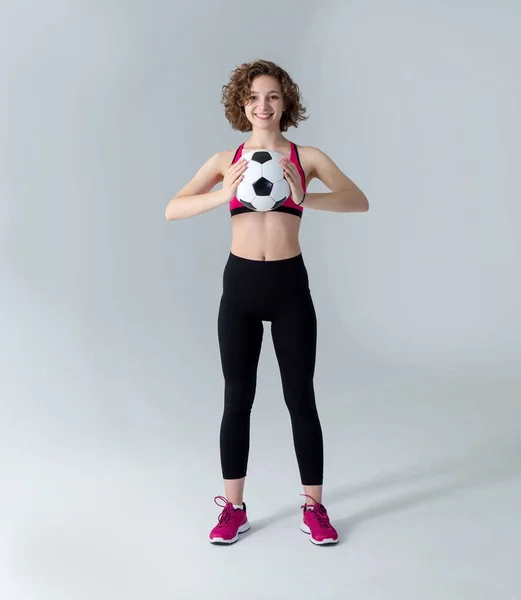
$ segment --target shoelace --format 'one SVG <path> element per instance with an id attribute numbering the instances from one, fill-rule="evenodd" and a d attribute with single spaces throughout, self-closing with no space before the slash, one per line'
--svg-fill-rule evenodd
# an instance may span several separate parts
<path id="1" fill-rule="evenodd" d="M 314 507 L 313 513 L 321 528 L 330 528 L 331 526 L 329 518 L 326 510 L 324 506 L 319 504 Z"/>
<path id="2" fill-rule="evenodd" d="M 232 517 L 234 508 L 232 504 L 223 496 L 216 496 L 214 499 L 215 504 L 224 509 L 219 516 L 218 521 L 219 524 L 222 525 L 230 521 Z M 224 504 L 222 504 L 217 500 L 224 501 Z"/>
<path id="3" fill-rule="evenodd" d="M 306 494 L 300 494 L 311 499 L 315 502 L 315 504 L 312 513 L 315 518 L 319 524 L 321 528 L 330 528 L 331 526 L 328 514 L 326 509 L 323 505 L 319 503 L 312 497 Z M 306 508 L 306 505 L 303 505 L 302 508 Z"/>

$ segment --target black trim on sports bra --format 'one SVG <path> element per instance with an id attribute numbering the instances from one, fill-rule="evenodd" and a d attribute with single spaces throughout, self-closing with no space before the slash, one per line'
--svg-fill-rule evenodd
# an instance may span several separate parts
<path id="1" fill-rule="evenodd" d="M 229 164 L 233 164 L 236 158 L 238 153 L 242 146 L 242 143 L 236 150 L 233 158 L 231 163 Z"/>
<path id="2" fill-rule="evenodd" d="M 297 145 L 292 142 L 291 142 L 294 146 L 295 152 L 297 159 L 298 162 L 304 176 L 305 178 L 305 173 L 300 160 L 299 152 L 297 146 Z"/>
<path id="3" fill-rule="evenodd" d="M 268 212 L 281 212 L 291 214 L 296 216 L 302 218 L 303 211 L 298 209 L 291 206 L 286 206 L 282 205 L 277 208 Z M 246 213 L 257 212 L 259 211 L 253 211 L 245 206 L 240 206 L 242 207 L 237 207 L 230 210 L 230 216 Z"/>

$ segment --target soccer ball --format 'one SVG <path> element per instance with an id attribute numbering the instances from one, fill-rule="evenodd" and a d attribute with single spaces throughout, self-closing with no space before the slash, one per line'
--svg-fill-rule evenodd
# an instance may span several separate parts
<path id="1" fill-rule="evenodd" d="M 282 154 L 272 150 L 258 150 L 245 153 L 243 157 L 247 160 L 247 166 L 242 180 L 237 188 L 236 197 L 243 205 L 252 210 L 263 212 L 273 210 L 283 204 L 290 194 L 290 186 L 286 179 L 280 162 Z"/>

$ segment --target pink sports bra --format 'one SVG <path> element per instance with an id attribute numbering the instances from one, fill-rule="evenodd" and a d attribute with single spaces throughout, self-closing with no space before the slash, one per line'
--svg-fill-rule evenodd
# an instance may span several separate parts
<path id="1" fill-rule="evenodd" d="M 283 212 L 292 214 L 302 218 L 303 206 L 299 206 L 294 202 L 290 196 L 285 200 L 283 204 L 272 211 L 275 212 Z M 290 142 L 291 148 L 290 160 L 295 164 L 300 174 L 304 193 L 306 190 L 306 185 L 304 172 L 300 163 L 297 147 L 293 142 Z M 247 212 L 256 212 L 245 206 L 235 197 L 230 202 L 230 216 Z M 233 159 L 232 164 L 236 163 L 241 158 L 244 146 L 244 142 L 238 148 Z"/>

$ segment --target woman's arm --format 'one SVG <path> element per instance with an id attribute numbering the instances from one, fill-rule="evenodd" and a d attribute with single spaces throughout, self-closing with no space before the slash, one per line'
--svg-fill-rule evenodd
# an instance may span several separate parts
<path id="1" fill-rule="evenodd" d="M 331 191 L 323 193 L 306 193 L 304 204 L 306 208 L 338 212 L 366 212 L 370 207 L 366 196 L 351 179 L 344 174 L 328 155 L 315 147 L 307 147 L 306 152 L 306 158 L 311 166 L 311 177 L 319 179 Z"/>
<path id="2" fill-rule="evenodd" d="M 185 185 L 170 201 L 165 210 L 165 217 L 168 221 L 187 218 L 198 215 L 218 207 L 229 201 L 224 189 L 219 189 L 212 192 L 210 190 L 223 180 L 223 161 L 227 158 L 229 153 L 225 152 L 218 152 L 209 158 L 199 170 L 190 182 Z"/>

